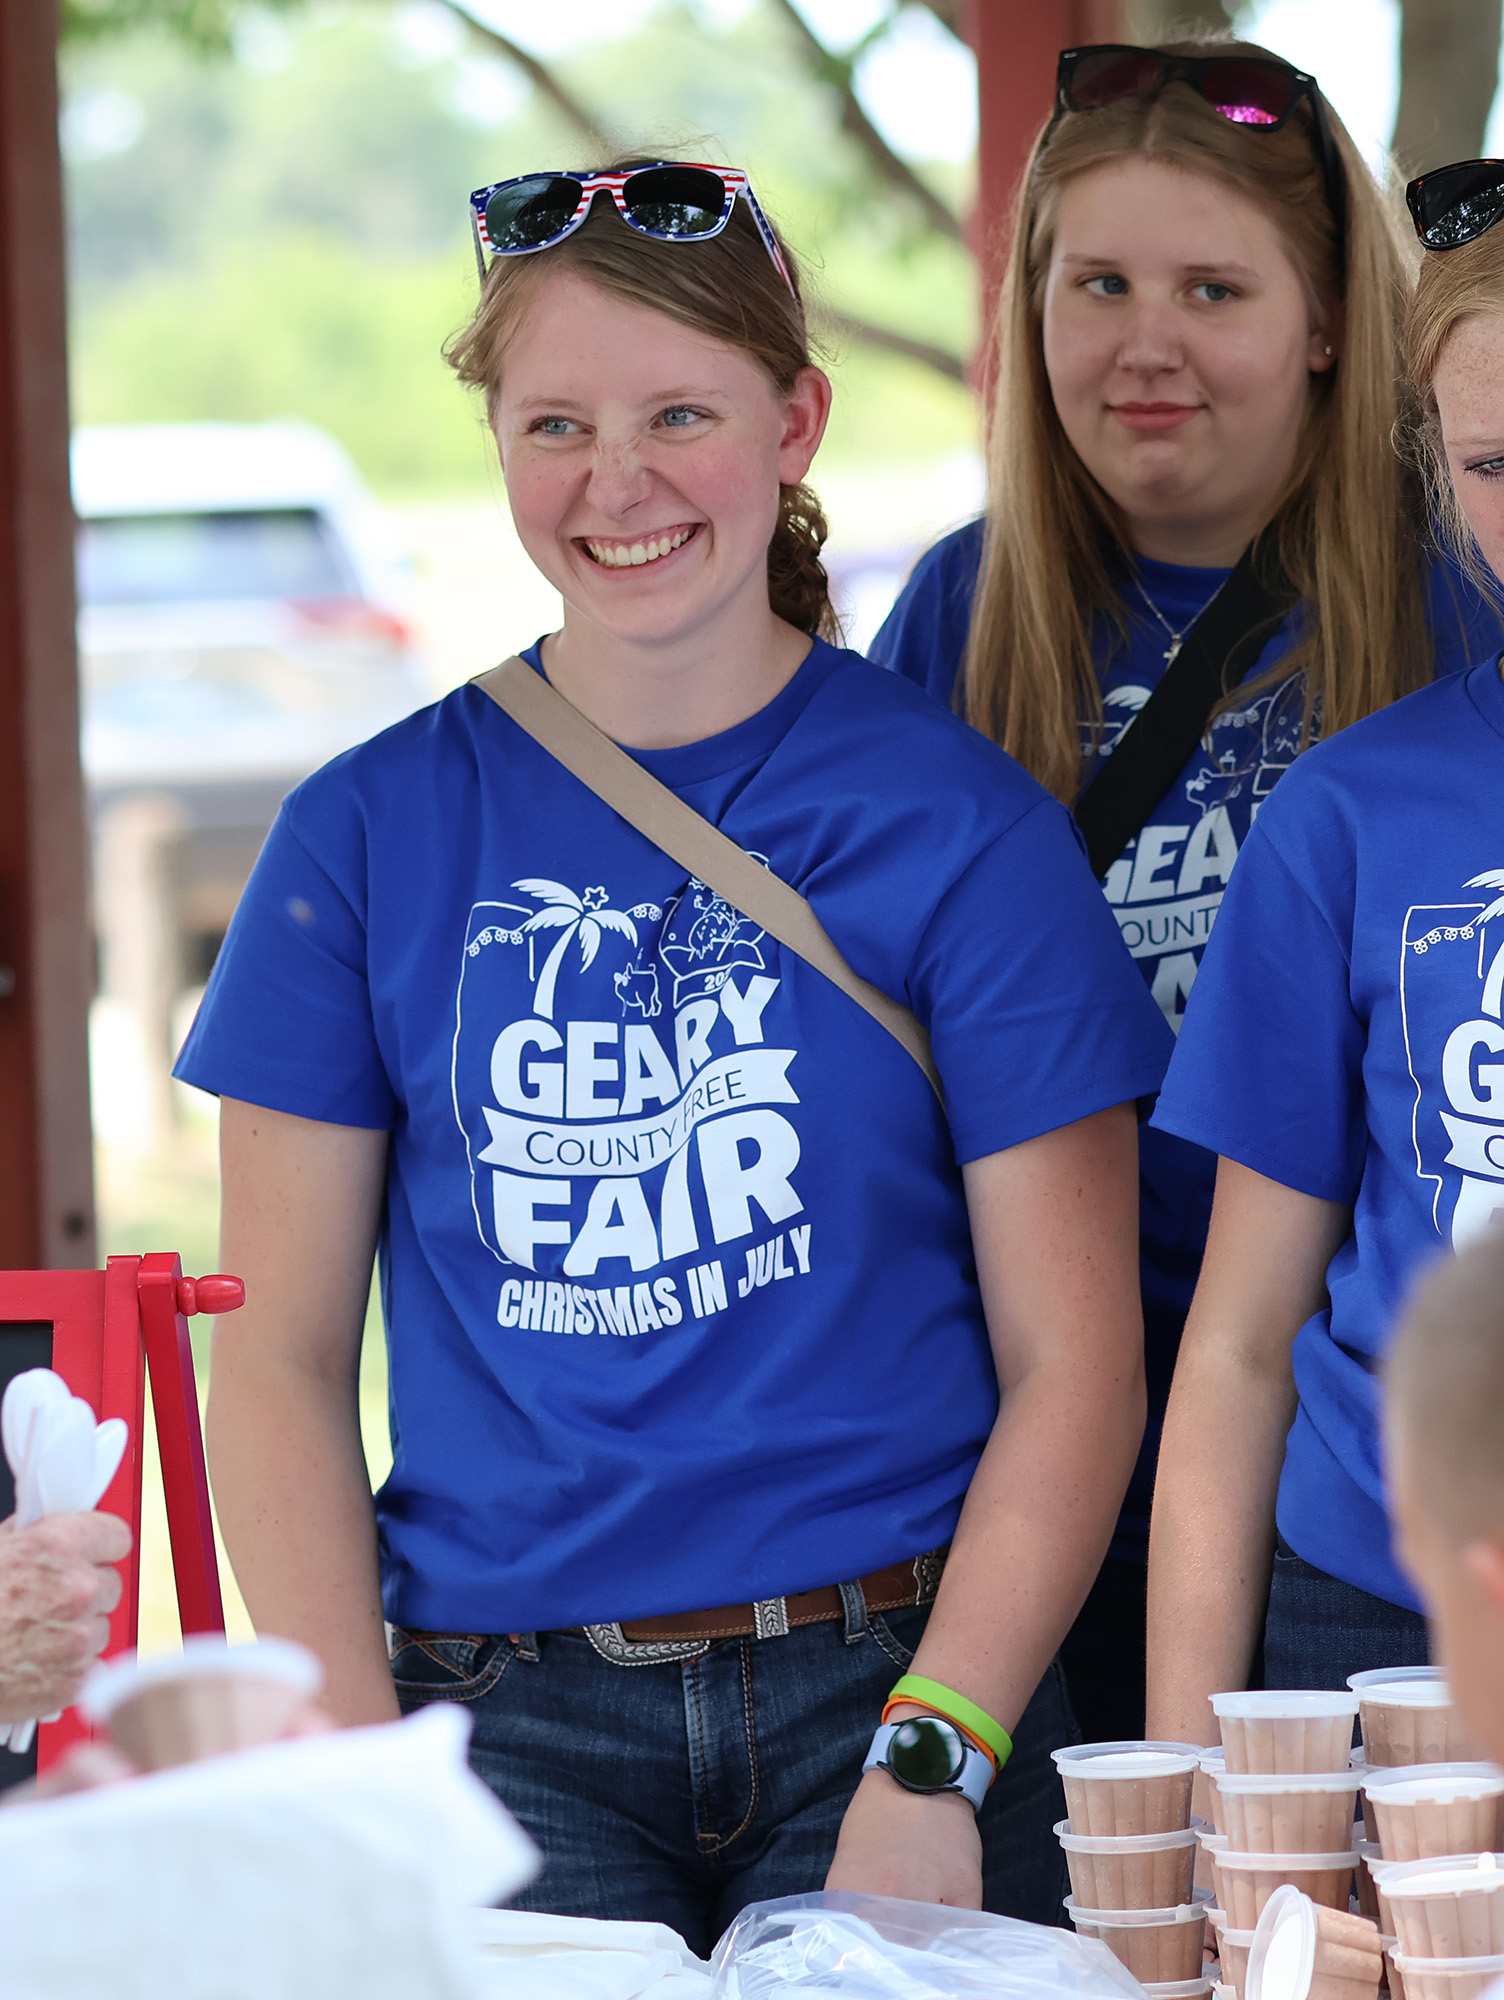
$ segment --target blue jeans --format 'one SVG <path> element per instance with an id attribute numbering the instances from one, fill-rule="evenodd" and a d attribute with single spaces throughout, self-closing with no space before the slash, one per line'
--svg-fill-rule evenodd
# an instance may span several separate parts
<path id="1" fill-rule="evenodd" d="M 1420 1615 L 1335 1578 L 1301 1559 L 1278 1537 L 1274 1559 L 1264 1643 L 1264 1686 L 1273 1689 L 1342 1689 L 1348 1676 L 1367 1669 L 1429 1664 L 1430 1655 L 1426 1622 Z"/>
<path id="2" fill-rule="evenodd" d="M 472 1716 L 471 1764 L 537 1840 L 546 1865 L 515 1906 L 593 1918 L 655 1920 L 671 1925 L 702 1956 L 746 1904 L 821 1887 L 884 1700 L 920 1642 L 928 1606 L 870 1615 L 850 1591 L 846 1618 L 798 1628 L 781 1637 L 723 1639 L 689 1662 L 619 1666 L 599 1656 L 583 1633 L 563 1631 L 508 1637 L 394 1632 L 393 1673 L 404 1712 L 436 1700 L 459 1702 Z M 1060 1668 L 1053 1663 L 1017 1727 L 1015 1752 L 981 1809 L 987 1909 L 1047 1924 L 1062 1923 L 1063 1857 L 1050 1829 L 1064 1814 L 1063 1793 L 1049 1753 L 1074 1739 Z"/>

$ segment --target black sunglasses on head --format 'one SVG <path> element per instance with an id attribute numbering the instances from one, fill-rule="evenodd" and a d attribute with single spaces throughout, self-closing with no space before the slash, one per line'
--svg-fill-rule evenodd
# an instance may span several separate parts
<path id="1" fill-rule="evenodd" d="M 1461 246 L 1481 236 L 1504 216 L 1504 160 L 1477 159 L 1444 166 L 1412 180 L 1406 188 L 1406 199 L 1419 240 L 1428 250 L 1443 251 Z"/>
<path id="2" fill-rule="evenodd" d="M 1061 51 L 1057 66 L 1055 118 L 1066 112 L 1091 112 L 1122 101 L 1152 101 L 1170 82 L 1185 82 L 1228 122 L 1270 132 L 1282 128 L 1300 101 L 1308 104 L 1331 212 L 1342 235 L 1345 221 L 1345 182 L 1325 104 L 1315 78 L 1274 57 L 1235 55 L 1186 56 L 1132 45 L 1102 44 Z"/>

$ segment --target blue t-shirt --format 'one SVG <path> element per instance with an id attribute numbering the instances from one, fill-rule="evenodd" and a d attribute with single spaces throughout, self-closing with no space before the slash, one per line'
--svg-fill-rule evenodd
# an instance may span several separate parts
<path id="1" fill-rule="evenodd" d="M 1328 1269 L 1329 1306 L 1308 1319 L 1293 1344 L 1299 1403 L 1279 1486 L 1278 1528 L 1299 1556 L 1347 1582 L 1416 1611 L 1421 1606 L 1391 1553 L 1380 1464 L 1378 1365 L 1406 1290 L 1420 1268 L 1446 1245 L 1457 1246 L 1504 1206 L 1504 683 L 1492 662 L 1429 688 L 1341 733 L 1305 755 L 1256 824 L 1217 922 L 1154 1123 L 1302 1193 L 1354 1206 L 1352 1230 Z"/>
<path id="2" fill-rule="evenodd" d="M 1220 715 L 1164 800 L 1104 879 L 1103 890 L 1148 987 L 1176 1032 L 1235 859 L 1265 798 L 1300 750 L 1304 687 L 1292 676 Z M 1144 1559 L 1158 1439 L 1181 1332 L 1204 1250 L 1215 1174 L 1215 1157 L 1151 1127 L 1141 1134 L 1141 1259 L 1151 1414 L 1112 1553 Z M 953 706 L 982 551 L 983 523 L 975 520 L 925 554 L 872 646 L 872 656 Z M 1106 623 L 1098 645 L 1105 726 L 1095 759 L 1083 767 L 1083 786 L 1093 777 L 1165 673 L 1170 634 L 1145 603 L 1145 592 L 1175 633 L 1185 633 L 1230 573 L 1227 569 L 1181 567 L 1141 558 L 1137 566 L 1143 589 L 1124 586 L 1128 644 Z M 1439 676 L 1461 670 L 1504 643 L 1504 625 L 1496 611 L 1447 565 L 1437 563 L 1428 578 L 1428 611 Z M 1247 677 L 1260 678 L 1296 643 L 1299 607 L 1268 641 Z M 1090 752 L 1091 738 L 1083 721 L 1083 754 Z"/>
<path id="3" fill-rule="evenodd" d="M 931 1034 L 949 1118 L 911 1057 L 845 994 L 695 880 L 564 771 L 479 690 L 468 686 L 325 767 L 286 801 L 235 918 L 177 1073 L 202 1088 L 316 1120 L 392 1131 L 382 1259 L 395 1463 L 378 1500 L 387 1617 L 410 1627 L 496 1632 L 606 1622 L 770 1597 L 851 1578 L 947 1540 L 998 1405 L 958 1166 L 1159 1087 L 1170 1039 L 1134 973 L 1063 810 L 1009 759 L 895 676 L 818 642 L 788 686 L 757 715 L 713 738 L 636 760 L 806 895 L 853 969 L 914 1010 Z"/>

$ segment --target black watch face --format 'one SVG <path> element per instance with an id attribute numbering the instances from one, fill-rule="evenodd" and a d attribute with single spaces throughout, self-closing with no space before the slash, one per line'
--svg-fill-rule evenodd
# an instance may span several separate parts
<path id="1" fill-rule="evenodd" d="M 936 1718 L 922 1717 L 908 1720 L 899 1726 L 889 1745 L 886 1761 L 891 1774 L 908 1789 L 924 1792 L 940 1790 L 958 1779 L 965 1764 L 965 1747 L 958 1731 L 949 1723 Z"/>

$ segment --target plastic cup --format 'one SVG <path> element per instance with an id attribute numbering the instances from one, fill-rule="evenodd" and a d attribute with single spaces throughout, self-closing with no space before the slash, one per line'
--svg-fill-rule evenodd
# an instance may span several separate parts
<path id="1" fill-rule="evenodd" d="M 1248 1852 L 1329 1853 L 1352 1845 L 1359 1775 L 1349 1769 L 1325 1774 L 1224 1774 L 1217 1782 L 1222 1820 L 1231 1848 Z"/>
<path id="2" fill-rule="evenodd" d="M 89 1719 L 106 1727 L 112 1740 L 140 1770 L 155 1771 L 253 1747 L 279 1739 L 298 1712 L 323 1686 L 323 1668 L 314 1654 L 291 1642 L 270 1638 L 232 1647 L 217 1637 L 196 1634 L 184 1640 L 182 1652 L 140 1661 L 135 1654 L 122 1655 L 94 1669 L 83 1687 L 78 1704 Z"/>
<path id="3" fill-rule="evenodd" d="M 1209 2000 L 1213 1990 L 1213 1982 L 1208 1976 L 1179 1981 L 1150 1983 L 1143 1988 L 1155 2000 Z"/>
<path id="4" fill-rule="evenodd" d="M 1197 1850 L 1196 1830 L 1123 1837 L 1097 1837 L 1072 1834 L 1067 1820 L 1054 1829 L 1067 1858 L 1073 1895 L 1083 1907 L 1115 1910 L 1171 1907 L 1190 1902 Z"/>
<path id="5" fill-rule="evenodd" d="M 1198 1746 L 1170 1742 L 1125 1741 L 1068 1747 L 1052 1752 L 1064 1789 L 1071 1832 L 1092 1837 L 1120 1837 L 1183 1831 L 1189 1826 L 1192 1785 L 1201 1752 Z"/>
<path id="6" fill-rule="evenodd" d="M 1200 1762 L 1199 1796 L 1205 1800 L 1205 1808 L 1217 1833 L 1226 1833 L 1218 1784 L 1226 1769 L 1224 1750 L 1219 1746 L 1203 1752 Z"/>
<path id="7" fill-rule="evenodd" d="M 1369 1687 L 1402 1683 L 1447 1682 L 1444 1670 L 1437 1665 L 1425 1665 L 1370 1669 L 1347 1676 L 1346 1686 L 1361 1696 Z"/>
<path id="8" fill-rule="evenodd" d="M 1504 1771 L 1491 1764 L 1456 1762 L 1371 1771 L 1364 1781 L 1365 1797 L 1376 1821 L 1383 1859 L 1392 1862 L 1504 1850 Z"/>
<path id="9" fill-rule="evenodd" d="M 1328 1774 L 1346 1768 L 1350 1757 L 1352 1724 L 1360 1706 L 1356 1695 L 1330 1691 L 1269 1691 L 1235 1691 L 1214 1695 L 1210 1702 L 1219 1722 L 1228 1773 Z"/>
<path id="10" fill-rule="evenodd" d="M 1358 1844 L 1358 1861 L 1355 1878 L 1355 1892 L 1360 1912 L 1384 1928 L 1371 1864 L 1381 1859 L 1378 1844 L 1360 1840 Z"/>
<path id="11" fill-rule="evenodd" d="M 1316 1903 L 1346 1911 L 1357 1854 L 1353 1851 L 1318 1854 L 1283 1853 L 1275 1854 L 1235 1852 L 1229 1849 L 1216 1858 L 1222 1889 L 1221 1902 L 1235 1928 L 1252 1931 L 1270 1898 L 1278 1888 L 1291 1883 Z"/>
<path id="12" fill-rule="evenodd" d="M 1405 2000 L 1402 1972 L 1396 1966 L 1394 1957 L 1396 1941 L 1392 1936 L 1386 1936 L 1383 1941 L 1388 1989 L 1392 2000 Z"/>
<path id="13" fill-rule="evenodd" d="M 1375 1874 L 1376 1885 L 1390 1912 L 1402 1959 L 1441 1959 L 1479 1957 L 1504 1952 L 1504 1857 L 1482 1854 L 1473 1856 L 1435 1858 L 1408 1863 L 1386 1863 Z"/>
<path id="14" fill-rule="evenodd" d="M 1220 1909 L 1224 1907 L 1224 1895 L 1219 1865 L 1221 1855 L 1228 1850 L 1230 1843 L 1226 1835 L 1215 1834 L 1201 1828 L 1197 1833 L 1201 1851 L 1205 1859 L 1215 1906 Z"/>
<path id="15" fill-rule="evenodd" d="M 1172 1908 L 1123 1911 L 1078 1907 L 1073 1896 L 1066 1898 L 1064 1905 L 1077 1932 L 1103 1941 L 1141 1983 L 1183 1982 L 1201 1977 L 1208 1898 L 1205 1891 L 1196 1891 L 1191 1902 Z"/>
<path id="16" fill-rule="evenodd" d="M 1390 1991 L 1399 2000 L 1471 2000 L 1504 1973 L 1504 1954 L 1475 1957 L 1426 1959 L 1395 1950 L 1387 1954 L 1391 1970 Z M 1402 1983 L 1397 1987 L 1394 1979 L 1397 1973 Z"/>
<path id="17" fill-rule="evenodd" d="M 1255 1934 L 1253 1930 L 1240 1930 L 1231 1926 L 1224 1911 L 1218 1910 L 1210 1916 L 1215 1935 L 1218 1958 L 1225 1980 L 1234 1990 L 1239 2000 L 1243 1997 L 1246 1980 L 1248 1958 Z"/>
<path id="18" fill-rule="evenodd" d="M 1271 1895 L 1256 1927 L 1248 1961 L 1244 2000 L 1375 2000 L 1385 1965 L 1377 1926 L 1344 1910 L 1319 1906 L 1288 1884 Z"/>
<path id="19" fill-rule="evenodd" d="M 1414 1676 L 1408 1679 L 1391 1678 L 1369 1684 L 1358 1690 L 1365 1757 L 1370 1766 L 1389 1768 L 1414 1765 L 1479 1759 L 1478 1747 L 1468 1737 L 1451 1703 L 1449 1686 L 1443 1678 Z"/>

